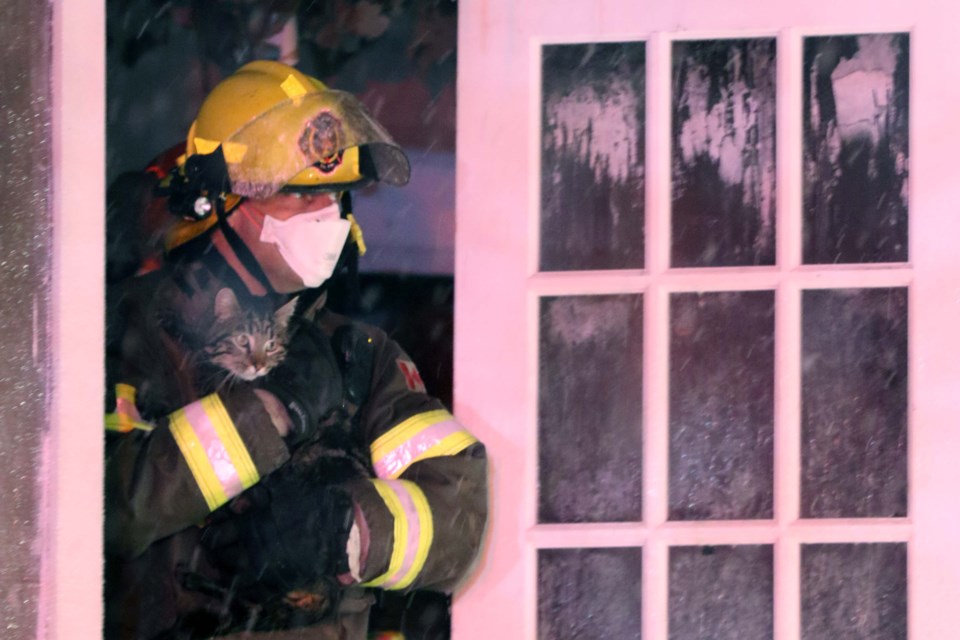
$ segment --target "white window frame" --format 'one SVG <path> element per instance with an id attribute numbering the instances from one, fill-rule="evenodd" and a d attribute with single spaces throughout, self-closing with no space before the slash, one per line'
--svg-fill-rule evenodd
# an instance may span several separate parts
<path id="1" fill-rule="evenodd" d="M 908 633 L 913 640 L 956 636 L 950 610 L 960 590 L 960 561 L 948 556 L 960 530 L 955 489 L 960 483 L 960 437 L 952 433 L 960 420 L 956 388 L 960 383 L 960 341 L 953 326 L 960 317 L 960 260 L 944 238 L 960 238 L 954 202 L 960 201 L 960 187 L 943 166 L 960 143 L 960 127 L 934 129 L 935 123 L 953 124 L 947 104 L 960 105 L 960 74 L 937 59 L 951 60 L 954 32 L 936 2 L 891 3 L 813 1 L 790 7 L 740 0 L 713 3 L 683 0 L 657 7 L 627 0 L 599 0 L 590 3 L 492 0 L 461 4 L 459 50 L 455 412 L 488 446 L 492 463 L 491 522 L 485 554 L 478 571 L 454 602 L 454 638 L 537 638 L 537 551 L 541 548 L 643 546 L 643 639 L 667 639 L 669 545 L 774 544 L 774 627 L 776 640 L 800 639 L 800 545 L 834 542 L 904 542 L 908 549 Z M 908 513 L 907 518 L 800 520 L 800 308 L 803 289 L 909 286 Z M 801 264 L 801 213 L 802 39 L 809 35 L 910 32 L 910 263 L 827 266 Z M 667 522 L 669 295 L 676 291 L 775 290 L 776 322 L 774 520 L 728 522 Z M 673 40 L 776 36 L 777 40 L 777 266 L 670 270 L 670 138 L 670 53 Z M 542 296 L 642 293 L 644 297 L 644 523 L 537 525 L 537 392 L 539 307 Z M 647 41 L 646 270 L 539 273 L 541 54 L 543 44 Z"/>

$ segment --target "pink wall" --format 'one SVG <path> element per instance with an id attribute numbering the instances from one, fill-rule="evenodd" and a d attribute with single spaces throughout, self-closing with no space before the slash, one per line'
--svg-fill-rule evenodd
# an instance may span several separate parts
<path id="1" fill-rule="evenodd" d="M 74 0 L 54 2 L 54 120 L 54 245 L 52 290 L 54 314 L 51 329 L 54 358 L 51 438 L 46 441 L 43 454 L 45 482 L 43 533 L 44 553 L 40 629 L 37 638 L 100 638 L 102 563 L 101 556 L 102 448 L 104 249 L 104 112 L 103 8 L 99 3 Z"/>

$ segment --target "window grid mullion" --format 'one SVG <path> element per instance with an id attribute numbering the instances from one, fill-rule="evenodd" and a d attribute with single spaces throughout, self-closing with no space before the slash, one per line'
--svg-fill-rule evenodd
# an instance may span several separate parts
<path id="1" fill-rule="evenodd" d="M 774 379 L 775 385 L 774 432 L 774 513 L 781 535 L 774 548 L 774 640 L 798 640 L 800 636 L 800 544 L 782 534 L 799 518 L 800 492 L 800 396 L 801 318 L 800 287 L 788 276 L 800 267 L 802 254 L 802 71 L 802 40 L 797 29 L 785 29 L 779 35 L 777 45 L 777 265 L 783 278 L 775 291 L 775 338 Z"/>
<path id="2" fill-rule="evenodd" d="M 669 470 L 669 387 L 669 291 L 664 287 L 654 284 L 647 289 L 645 296 L 645 316 L 644 419 L 644 503 L 643 507 L 644 523 L 649 529 L 654 530 L 666 522 L 668 510 Z"/>
<path id="3" fill-rule="evenodd" d="M 774 516 L 780 531 L 780 538 L 774 546 L 774 640 L 798 640 L 800 632 L 800 574 L 799 543 L 783 534 L 799 519 L 801 464 L 800 455 L 800 356 L 801 352 L 800 289 L 795 283 L 784 282 L 777 288 L 775 302 L 775 363 L 774 498 Z"/>
<path id="4" fill-rule="evenodd" d="M 670 72 L 672 40 L 668 33 L 658 32 L 651 35 L 647 45 L 647 121 L 645 129 L 646 141 L 646 265 L 649 279 L 645 293 L 644 364 L 644 521 L 648 532 L 653 533 L 666 522 L 668 510 L 669 460 L 668 406 L 669 354 L 669 290 L 661 284 L 670 266 L 670 106 L 671 76 Z M 669 615 L 669 541 L 649 535 L 643 548 L 642 638 L 667 638 Z"/>
<path id="5" fill-rule="evenodd" d="M 800 447 L 800 362 L 801 347 L 800 286 L 789 276 L 800 267 L 802 250 L 802 165 L 799 153 L 802 141 L 802 40 L 797 29 L 784 29 L 778 38 L 777 49 L 777 216 L 777 264 L 782 278 L 776 291 L 775 314 L 775 447 L 774 451 L 775 485 L 775 517 L 782 531 L 799 517 Z"/>
<path id="6" fill-rule="evenodd" d="M 802 87 L 802 38 L 798 30 L 793 28 L 781 31 L 777 43 L 777 131 L 776 135 L 777 189 L 777 265 L 783 271 L 789 272 L 801 266 L 802 260 Z"/>
<path id="7" fill-rule="evenodd" d="M 774 640 L 800 640 L 800 544 L 794 539 L 783 536 L 774 544 Z"/>
<path id="8" fill-rule="evenodd" d="M 801 434 L 800 418 L 801 350 L 801 289 L 796 283 L 784 282 L 777 288 L 775 296 L 775 382 L 774 493 L 774 516 L 782 532 L 799 518 L 801 463 L 800 456 Z"/>
<path id="9" fill-rule="evenodd" d="M 672 41 L 667 33 L 653 33 L 647 43 L 646 75 L 646 97 L 647 119 L 645 129 L 646 151 L 645 209 L 646 223 L 646 266 L 648 273 L 654 276 L 665 273 L 670 267 L 671 230 L 670 209 L 671 194 L 670 181 L 670 146 L 671 75 L 670 70 Z"/>

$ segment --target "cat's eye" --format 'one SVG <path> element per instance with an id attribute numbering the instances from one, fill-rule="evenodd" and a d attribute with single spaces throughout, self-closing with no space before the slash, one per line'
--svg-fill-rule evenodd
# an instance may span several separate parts
<path id="1" fill-rule="evenodd" d="M 235 341 L 238 346 L 244 347 L 249 344 L 249 338 L 246 334 L 241 334 L 235 337 Z"/>
<path id="2" fill-rule="evenodd" d="M 264 345 L 265 350 L 269 353 L 275 353 L 278 349 L 278 345 L 276 340 L 270 338 Z"/>

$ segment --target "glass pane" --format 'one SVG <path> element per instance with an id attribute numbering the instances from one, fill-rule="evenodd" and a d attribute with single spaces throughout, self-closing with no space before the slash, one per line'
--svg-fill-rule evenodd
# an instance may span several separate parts
<path id="1" fill-rule="evenodd" d="M 775 262 L 775 189 L 776 41 L 771 38 L 675 42 L 673 46 L 672 133 L 672 180 L 673 218 L 672 267 L 746 265 L 769 265 Z"/>
<path id="2" fill-rule="evenodd" d="M 739 519 L 771 518 L 773 514 L 773 437 L 774 295 L 771 291 L 672 294 L 671 299 L 670 389 L 670 478 L 669 517 L 676 520 Z"/>
<path id="3" fill-rule="evenodd" d="M 768 545 L 690 547 L 675 547 L 670 549 L 669 638 L 675 640 L 708 639 L 713 640 L 770 640 L 773 636 L 773 547 Z"/>
<path id="4" fill-rule="evenodd" d="M 641 42 L 544 46 L 542 65 L 541 230 L 541 270 L 640 269 L 644 266 L 644 200 L 645 44 Z"/>
<path id="5" fill-rule="evenodd" d="M 641 640 L 641 582 L 642 550 L 638 548 L 607 548 L 603 549 L 545 549 L 538 552 L 538 640 Z"/>
<path id="6" fill-rule="evenodd" d="M 907 556 L 906 545 L 901 543 L 877 544 L 827 544 L 803 545 L 801 555 L 802 593 L 802 640 L 835 640 L 839 638 L 855 638 L 859 640 L 905 640 L 907 636 Z"/>
<path id="7" fill-rule="evenodd" d="M 883 517 L 906 516 L 907 509 L 907 292 L 905 288 L 879 289 L 813 290 L 803 293 L 802 398 L 802 474 L 801 513 L 803 517 Z"/>
<path id="8" fill-rule="evenodd" d="M 909 135 L 909 38 L 908 34 L 810 37 L 804 40 L 803 194 L 804 204 L 804 263 L 824 263 L 900 262 L 907 260 Z"/>
<path id="9" fill-rule="evenodd" d="M 539 424 L 539 521 L 546 522 L 640 521 L 642 512 L 642 295 L 612 295 L 543 298 L 540 309 Z"/>

